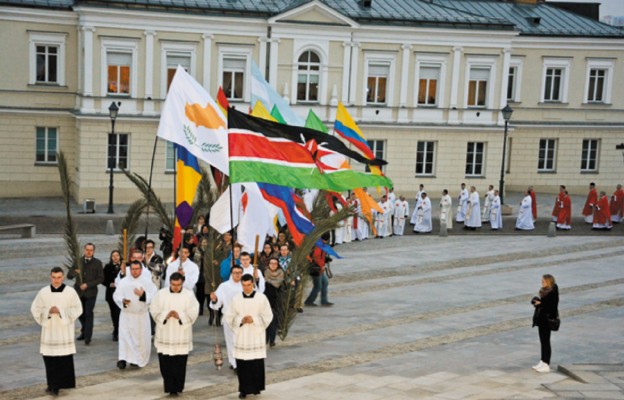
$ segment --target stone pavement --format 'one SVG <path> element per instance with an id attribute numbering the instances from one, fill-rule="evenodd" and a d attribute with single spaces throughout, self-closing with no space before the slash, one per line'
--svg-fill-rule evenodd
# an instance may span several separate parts
<path id="1" fill-rule="evenodd" d="M 336 248 L 345 259 L 333 261 L 334 278 L 330 282 L 330 300 L 336 303 L 334 307 L 308 307 L 298 316 L 286 340 L 270 350 L 266 361 L 268 387 L 258 399 L 421 399 L 624 398 L 624 368 L 622 364 L 624 321 L 624 238 L 620 236 L 577 236 L 550 238 L 542 236 L 451 236 L 444 238 L 430 235 L 397 237 L 353 243 Z M 64 248 L 59 235 L 40 235 L 33 240 L 1 239 L 0 249 L 0 358 L 5 366 L 0 377 L 0 397 L 4 399 L 48 398 L 43 393 L 45 378 L 42 360 L 38 352 L 39 331 L 28 311 L 36 290 L 47 283 L 49 269 L 63 262 Z M 107 306 L 100 290 L 93 343 L 88 347 L 78 342 L 75 357 L 78 389 L 60 392 L 63 399 L 106 399 L 124 397 L 151 399 L 164 397 L 155 353 L 147 368 L 116 370 L 117 346 L 110 339 L 111 326 Z M 215 341 L 223 342 L 222 333 L 208 326 L 205 315 L 194 326 L 195 349 L 189 358 L 187 385 L 182 398 L 236 399 L 236 378 L 230 370 L 215 371 L 211 352 Z M 553 373 L 540 375 L 529 368 L 539 360 L 539 343 L 536 329 L 531 328 L 532 308 L 528 302 L 538 289 L 543 273 L 552 273 L 560 285 L 562 328 L 553 335 Z M 97 243 L 96 257 L 107 259 L 118 238 L 101 235 L 90 235 L 80 238 Z"/>

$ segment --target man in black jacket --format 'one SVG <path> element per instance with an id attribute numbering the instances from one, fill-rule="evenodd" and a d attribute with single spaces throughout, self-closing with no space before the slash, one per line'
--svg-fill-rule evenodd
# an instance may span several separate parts
<path id="1" fill-rule="evenodd" d="M 87 243 L 84 247 L 84 254 L 82 258 L 82 277 L 76 265 L 68 270 L 68 278 L 72 279 L 77 278 L 74 287 L 80 298 L 83 308 L 83 312 L 79 319 L 81 323 L 81 334 L 76 340 L 85 340 L 85 345 L 89 345 L 92 339 L 94 315 L 94 309 L 98 292 L 98 285 L 103 282 L 103 269 L 102 262 L 98 259 L 94 257 L 95 245 L 92 243 Z"/>

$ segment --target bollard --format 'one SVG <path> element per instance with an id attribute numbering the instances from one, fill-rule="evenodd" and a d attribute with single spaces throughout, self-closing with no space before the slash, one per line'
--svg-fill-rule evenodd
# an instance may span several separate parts
<path id="1" fill-rule="evenodd" d="M 442 237 L 447 237 L 448 235 L 448 233 L 446 221 L 440 221 L 440 227 L 439 236 Z"/>
<path id="2" fill-rule="evenodd" d="M 107 220 L 106 229 L 105 234 L 111 236 L 109 235 L 114 235 L 114 230 L 113 221 L 111 220 Z"/>
<path id="3" fill-rule="evenodd" d="M 550 223 L 548 228 L 547 237 L 556 237 L 556 227 L 555 222 L 550 222 Z"/>

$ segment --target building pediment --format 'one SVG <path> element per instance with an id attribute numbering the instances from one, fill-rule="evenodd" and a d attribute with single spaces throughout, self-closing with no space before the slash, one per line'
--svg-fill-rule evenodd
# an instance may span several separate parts
<path id="1" fill-rule="evenodd" d="M 285 11 L 269 19 L 268 23 L 287 23 L 310 24 L 328 25 L 358 28 L 358 23 L 342 14 L 336 10 L 317 0 L 313 0 L 304 4 Z"/>

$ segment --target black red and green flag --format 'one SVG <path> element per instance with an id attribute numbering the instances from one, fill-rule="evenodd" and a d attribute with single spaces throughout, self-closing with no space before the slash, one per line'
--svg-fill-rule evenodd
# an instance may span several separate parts
<path id="1" fill-rule="evenodd" d="M 378 159 L 367 159 L 359 153 L 351 150 L 339 139 L 313 129 L 282 124 L 254 117 L 231 108 L 228 112 L 228 123 L 230 179 L 231 183 L 242 182 L 263 182 L 295 188 L 313 188 L 341 192 L 355 188 L 375 186 L 391 187 L 393 182 L 387 177 L 353 170 L 344 165 L 345 156 L 368 165 L 385 165 L 386 161 Z"/>

